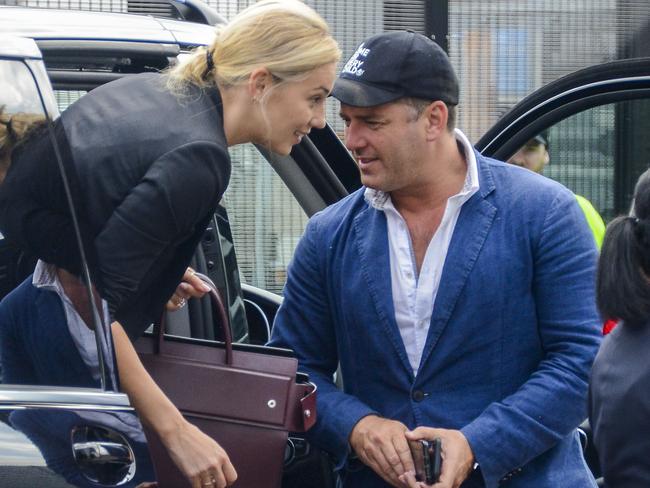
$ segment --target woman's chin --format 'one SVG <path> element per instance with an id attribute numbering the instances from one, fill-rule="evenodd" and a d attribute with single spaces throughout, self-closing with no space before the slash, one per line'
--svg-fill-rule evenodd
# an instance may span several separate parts
<path id="1" fill-rule="evenodd" d="M 264 147 L 276 154 L 283 156 L 288 156 L 294 146 L 290 144 L 280 144 L 274 143 L 268 144 L 269 143 L 265 144 L 264 143 Z"/>

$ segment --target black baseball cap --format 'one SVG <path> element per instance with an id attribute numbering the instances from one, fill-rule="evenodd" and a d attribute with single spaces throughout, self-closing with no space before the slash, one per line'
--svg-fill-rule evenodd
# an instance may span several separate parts
<path id="1" fill-rule="evenodd" d="M 338 77 L 331 94 L 341 102 L 347 105 L 362 107 L 374 106 L 390 102 L 403 97 L 410 97 L 433 101 L 440 100 L 450 105 L 458 105 L 459 89 L 458 81 L 448 57 L 442 48 L 429 38 L 411 31 L 399 31 L 379 34 L 366 39 L 347 62 Z"/>

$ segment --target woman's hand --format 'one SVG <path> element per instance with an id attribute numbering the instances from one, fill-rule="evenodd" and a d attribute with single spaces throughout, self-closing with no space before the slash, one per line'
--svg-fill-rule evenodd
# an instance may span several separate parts
<path id="1" fill-rule="evenodd" d="M 220 445 L 189 422 L 185 421 L 178 428 L 160 437 L 174 462 L 186 476 L 190 479 L 192 488 L 224 488 L 234 483 L 237 478 L 237 474 L 226 453 Z"/>
<path id="2" fill-rule="evenodd" d="M 195 276 L 195 271 L 191 268 L 189 266 L 183 276 L 182 281 L 177 287 L 175 292 L 166 304 L 166 309 L 169 311 L 175 311 L 184 307 L 188 299 L 194 297 L 199 298 L 205 295 L 210 289 L 199 277 Z"/>

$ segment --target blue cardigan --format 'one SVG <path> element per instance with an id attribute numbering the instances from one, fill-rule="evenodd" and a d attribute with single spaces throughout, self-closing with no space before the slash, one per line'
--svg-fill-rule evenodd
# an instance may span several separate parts
<path id="1" fill-rule="evenodd" d="M 25 281 L 5 297 L 0 304 L 0 361 L 2 372 L 2 382 L 9 384 L 22 384 L 56 386 L 69 386 L 99 388 L 99 382 L 93 379 L 91 373 L 81 357 L 71 337 L 61 299 L 54 291 L 37 288 L 32 283 L 32 274 Z"/>
<path id="2" fill-rule="evenodd" d="M 309 434 L 313 442 L 336 455 L 340 468 L 347 458 L 349 433 L 359 419 L 373 412 L 400 421 L 410 428 L 421 426 L 461 429 L 474 451 L 486 487 L 495 487 L 503 477 L 512 474 L 508 487 L 575 487 L 596 486 L 583 458 L 574 428 L 585 418 L 588 373 L 600 342 L 600 320 L 595 307 L 594 282 L 597 253 L 590 230 L 573 194 L 558 183 L 524 169 L 477 155 L 480 189 L 461 209 L 447 255 L 417 378 L 413 374 L 394 316 L 385 215 L 364 202 L 363 188 L 311 218 L 289 268 L 284 300 L 276 318 L 271 345 L 294 348 L 301 367 L 318 384 L 318 422 Z M 346 487 L 383 487 L 387 485 L 367 469 L 346 474 Z M 340 362 L 345 391 L 339 391 L 331 379 Z M 472 480 L 463 486 L 476 486 Z"/>

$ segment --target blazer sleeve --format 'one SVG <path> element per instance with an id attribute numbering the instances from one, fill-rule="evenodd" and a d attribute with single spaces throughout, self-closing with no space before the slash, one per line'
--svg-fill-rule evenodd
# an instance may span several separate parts
<path id="1" fill-rule="evenodd" d="M 537 327 L 543 351 L 543 357 L 537 368 L 518 390 L 500 401 L 490 404 L 479 417 L 461 429 L 468 440 L 479 464 L 487 487 L 496 487 L 500 479 L 509 472 L 524 465 L 555 445 L 560 440 L 570 434 L 586 417 L 586 403 L 589 371 L 600 343 L 600 321 L 595 304 L 595 268 L 597 256 L 594 240 L 584 217 L 572 194 L 561 191 L 549 206 L 534 249 L 534 268 L 533 291 L 537 314 Z M 512 324 L 512 333 L 516 334 L 517 324 Z"/>
<path id="2" fill-rule="evenodd" d="M 275 319 L 270 345 L 294 350 L 299 363 L 299 370 L 308 374 L 311 381 L 317 385 L 317 423 L 307 434 L 310 441 L 332 454 L 335 458 L 338 470 L 345 464 L 350 450 L 348 440 L 353 427 L 363 417 L 376 412 L 358 399 L 341 391 L 334 383 L 334 375 L 338 366 L 338 359 L 335 328 L 330 311 L 325 270 L 326 252 L 326 237 L 320 234 L 317 223 L 318 215 L 311 219 L 297 247 L 288 270 L 287 281 L 284 290 L 284 299 Z"/>
<path id="3" fill-rule="evenodd" d="M 100 291 L 109 304 L 111 312 L 115 311 L 137 291 L 142 279 L 150 270 L 163 251 L 180 243 L 194 232 L 194 227 L 214 209 L 225 189 L 230 169 L 229 157 L 225 149 L 211 142 L 194 142 L 175 149 L 165 154 L 152 164 L 142 179 L 115 209 L 96 238 L 94 244 L 101 287 Z"/>

